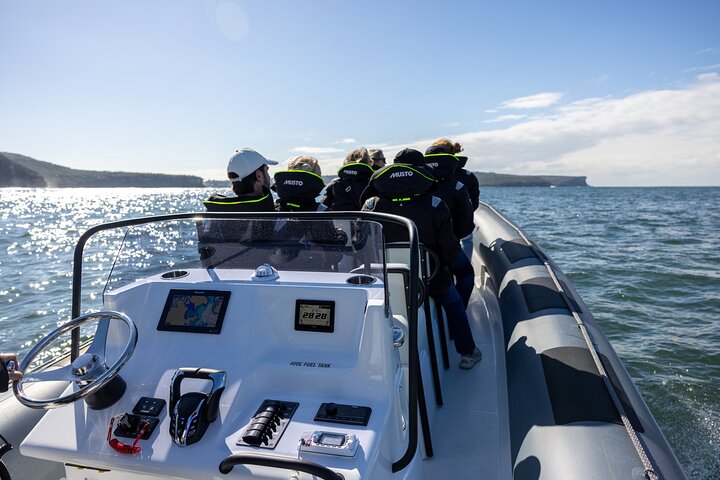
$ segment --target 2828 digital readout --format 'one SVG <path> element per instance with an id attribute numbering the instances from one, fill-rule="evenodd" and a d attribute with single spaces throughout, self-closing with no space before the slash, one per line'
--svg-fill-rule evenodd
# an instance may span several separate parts
<path id="1" fill-rule="evenodd" d="M 296 330 L 334 332 L 334 301 L 301 300 L 296 300 L 296 313 L 295 324 Z"/>
<path id="2" fill-rule="evenodd" d="M 326 305 L 318 305 L 300 304 L 300 324 L 328 326 L 330 318 L 330 307 Z"/>

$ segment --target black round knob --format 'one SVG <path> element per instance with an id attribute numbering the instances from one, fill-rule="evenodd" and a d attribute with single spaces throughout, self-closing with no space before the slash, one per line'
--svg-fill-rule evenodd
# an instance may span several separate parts
<path id="1" fill-rule="evenodd" d="M 332 402 L 326 404 L 325 409 L 326 414 L 330 416 L 333 416 L 337 415 L 338 411 L 337 404 Z"/>

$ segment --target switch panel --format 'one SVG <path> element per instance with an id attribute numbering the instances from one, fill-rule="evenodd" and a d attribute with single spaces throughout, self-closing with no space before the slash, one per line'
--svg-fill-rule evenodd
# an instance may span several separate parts
<path id="1" fill-rule="evenodd" d="M 299 404 L 295 402 L 272 400 L 264 400 L 261 405 L 245 427 L 244 427 L 242 435 L 236 442 L 237 445 L 243 445 L 271 449 L 275 448 L 286 428 Z"/>
<path id="2" fill-rule="evenodd" d="M 328 422 L 353 425 L 367 426 L 371 413 L 371 407 L 331 403 L 322 403 L 315 416 L 314 420 Z"/>
<path id="3" fill-rule="evenodd" d="M 133 409 L 133 413 L 137 415 L 153 416 L 157 418 L 165 407 L 166 401 L 163 399 L 147 397 L 141 397 Z"/>
<path id="4" fill-rule="evenodd" d="M 158 417 L 129 414 L 123 414 L 118 420 L 114 433 L 116 437 L 130 438 L 135 439 L 142 429 L 144 423 L 148 423 L 148 428 L 142 436 L 141 439 L 145 440 L 149 439 L 159 422 Z"/>

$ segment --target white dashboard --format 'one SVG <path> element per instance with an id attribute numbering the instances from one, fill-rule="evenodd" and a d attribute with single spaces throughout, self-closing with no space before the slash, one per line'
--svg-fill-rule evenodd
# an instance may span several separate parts
<path id="1" fill-rule="evenodd" d="M 133 320 L 139 333 L 134 353 L 119 374 L 128 385 L 124 395 L 108 409 L 92 410 L 82 401 L 48 412 L 20 446 L 22 454 L 65 463 L 69 479 L 227 478 L 217 470 L 221 461 L 233 453 L 249 453 L 312 461 L 339 472 L 347 479 L 360 478 L 388 467 L 401 452 L 401 427 L 386 425 L 399 417 L 398 352 L 392 346 L 392 317 L 386 317 L 382 280 L 366 285 L 351 285 L 346 280 L 353 274 L 321 273 L 284 272 L 281 278 L 271 282 L 253 281 L 251 270 L 195 270 L 169 281 L 158 275 L 106 293 L 105 308 L 122 312 Z M 197 442 L 180 446 L 171 433 L 171 386 L 179 368 L 208 369 L 224 372 L 224 389 L 219 396 L 217 416 Z M 179 292 L 226 292 L 224 318 L 218 332 L 165 330 L 161 319 L 168 316 L 170 296 Z M 108 443 L 108 429 L 112 417 L 133 412 L 142 398 L 164 401 L 150 438 L 138 440 L 139 453 L 123 455 Z M 297 403 L 290 418 L 276 418 L 281 436 L 254 446 L 242 440 L 265 401 Z M 288 478 L 289 471 L 260 466 L 237 465 L 227 477 L 238 478 L 260 475 L 266 478 Z M 110 324 L 106 345 L 106 357 L 111 363 L 126 341 L 123 325 Z M 178 383 L 182 394 L 192 392 L 209 393 L 212 381 L 189 377 Z M 361 425 L 348 407 L 361 407 L 367 425 Z M 333 329 L 328 332 L 327 317 L 332 303 Z M 304 324 L 321 328 L 302 328 L 302 315 L 312 319 Z M 392 439 L 377 432 L 398 431 Z M 133 438 L 117 438 L 125 444 L 132 444 Z M 306 440 L 299 450 L 300 439 Z"/>

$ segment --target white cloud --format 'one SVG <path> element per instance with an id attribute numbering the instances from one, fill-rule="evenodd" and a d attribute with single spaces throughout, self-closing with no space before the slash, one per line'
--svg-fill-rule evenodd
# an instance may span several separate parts
<path id="1" fill-rule="evenodd" d="M 696 79 L 700 82 L 711 82 L 720 80 L 720 74 L 716 73 L 704 73 L 706 74 L 701 74 L 696 77 Z"/>
<path id="2" fill-rule="evenodd" d="M 720 75 L 713 73 L 698 76 L 697 81 L 680 89 L 647 91 L 620 98 L 588 98 L 557 108 L 550 114 L 527 120 L 504 129 L 468 133 L 452 137 L 463 145 L 470 159 L 469 167 L 474 170 L 516 173 L 586 175 L 593 185 L 720 185 L 720 104 Z"/>
<path id="3" fill-rule="evenodd" d="M 521 97 L 509 100 L 503 102 L 499 108 L 508 109 L 522 109 L 545 108 L 553 105 L 559 101 L 564 94 L 560 92 L 546 92 L 529 96 Z"/>
<path id="4" fill-rule="evenodd" d="M 340 148 L 336 147 L 321 147 L 303 146 L 299 146 L 301 147 L 296 147 L 291 150 L 292 152 L 301 154 L 316 155 L 331 154 L 343 152 L 344 150 Z"/>
<path id="5" fill-rule="evenodd" d="M 605 82 L 609 79 L 609 75 L 605 74 L 599 77 L 595 78 L 589 80 L 588 83 L 592 84 L 597 85 L 601 84 Z"/>
<path id="6" fill-rule="evenodd" d="M 685 72 L 690 72 L 711 71 L 720 69 L 720 63 L 716 64 L 715 64 L 704 66 L 690 68 L 685 70 Z"/>
<path id="7" fill-rule="evenodd" d="M 516 122 L 508 126 L 495 124 L 491 129 L 449 136 L 464 145 L 471 170 L 524 174 L 587 175 L 590 185 L 720 185 L 720 95 L 720 73 L 702 73 L 690 83 L 675 89 L 651 90 L 620 97 L 589 97 L 551 108 L 537 116 L 508 119 Z M 321 147 L 303 146 L 292 149 L 295 154 L 311 154 L 321 157 L 323 173 L 332 173 L 340 167 L 346 150 L 337 146 Z M 437 136 L 410 141 L 367 145 L 373 148 L 382 148 L 387 159 L 392 159 L 402 148 L 414 148 L 423 152 L 435 139 L 449 134 L 440 130 Z M 225 172 L 219 169 L 216 176 L 203 175 L 204 178 L 225 178 Z"/>
<path id="8" fill-rule="evenodd" d="M 503 115 L 490 120 L 486 120 L 485 123 L 497 123 L 505 121 L 509 121 L 518 120 L 522 119 L 526 117 L 526 115 L 514 114 L 509 114 L 507 115 Z"/>
<path id="9" fill-rule="evenodd" d="M 350 144 L 354 145 L 358 143 L 356 139 L 352 138 L 345 138 L 335 143 L 340 144 Z"/>
<path id="10" fill-rule="evenodd" d="M 695 55 L 699 55 L 712 54 L 720 53 L 720 47 L 709 47 L 711 48 L 706 48 L 695 52 Z"/>

